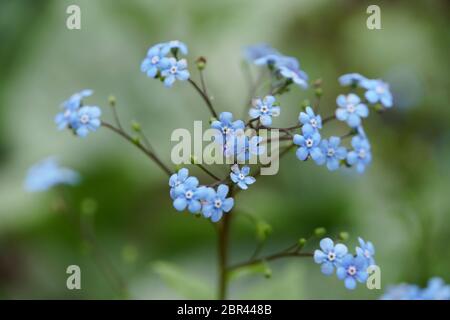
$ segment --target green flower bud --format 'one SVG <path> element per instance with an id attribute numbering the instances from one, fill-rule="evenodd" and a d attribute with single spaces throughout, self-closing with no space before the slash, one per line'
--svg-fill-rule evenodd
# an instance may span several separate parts
<path id="1" fill-rule="evenodd" d="M 320 237 L 324 235 L 325 235 L 326 231 L 326 229 L 322 227 L 318 227 L 320 228 L 316 228 L 314 231 L 315 236 Z"/>
<path id="2" fill-rule="evenodd" d="M 207 61 L 205 57 L 201 56 L 199 57 L 198 57 L 196 61 L 196 65 L 198 69 L 198 70 L 202 70 L 205 69 Z"/>
<path id="3" fill-rule="evenodd" d="M 305 238 L 300 238 L 298 241 L 298 246 L 300 249 L 303 248 L 307 241 Z"/>
<path id="4" fill-rule="evenodd" d="M 339 239 L 343 241 L 347 241 L 349 238 L 349 233 L 344 231 L 342 232 L 340 232 L 339 235 Z"/>
<path id="5" fill-rule="evenodd" d="M 139 123 L 135 121 L 132 121 L 131 125 L 133 130 L 136 132 L 140 132 L 141 131 L 141 127 Z"/>
<path id="6" fill-rule="evenodd" d="M 108 98 L 108 102 L 111 107 L 115 107 L 116 103 L 116 97 L 112 95 L 111 94 Z"/>

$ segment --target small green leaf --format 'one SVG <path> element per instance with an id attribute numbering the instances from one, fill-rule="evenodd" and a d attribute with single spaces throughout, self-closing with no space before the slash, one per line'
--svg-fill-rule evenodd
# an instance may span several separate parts
<path id="1" fill-rule="evenodd" d="M 237 269 L 231 271 L 228 275 L 228 280 L 233 280 L 244 277 L 246 276 L 259 274 L 265 276 L 263 277 L 270 278 L 272 275 L 272 271 L 268 264 L 264 261 L 257 263 L 246 266 L 241 267 Z"/>

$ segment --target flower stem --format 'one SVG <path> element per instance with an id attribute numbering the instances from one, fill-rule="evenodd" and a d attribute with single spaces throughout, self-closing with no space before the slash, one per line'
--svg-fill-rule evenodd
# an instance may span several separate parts
<path id="1" fill-rule="evenodd" d="M 205 102 L 213 117 L 218 118 L 218 116 L 208 96 L 197 84 L 197 83 L 190 78 L 189 77 L 188 81 L 196 90 L 201 96 Z"/>
<path id="2" fill-rule="evenodd" d="M 230 213 L 226 213 L 223 218 L 222 221 L 218 227 L 218 248 L 219 246 L 218 255 L 218 267 L 219 271 L 218 282 L 218 299 L 223 300 L 227 299 L 227 287 L 228 281 L 227 277 L 228 271 L 227 267 L 228 259 L 228 246 L 230 223 Z"/>
<path id="3" fill-rule="evenodd" d="M 131 143 L 141 150 L 143 152 L 163 170 L 166 174 L 170 176 L 173 172 L 162 162 L 156 154 L 150 151 L 145 147 L 138 141 L 136 141 L 127 133 L 119 128 L 116 127 L 104 121 L 102 121 L 102 126 L 107 128 L 118 134 Z"/>
<path id="4" fill-rule="evenodd" d="M 264 262 L 265 261 L 270 261 L 288 257 L 312 257 L 314 253 L 304 252 L 306 253 L 296 251 L 292 252 L 289 252 L 284 251 L 277 253 L 260 258 L 256 259 L 251 259 L 248 261 L 236 264 L 228 268 L 228 272 L 247 266 L 248 266 Z"/>

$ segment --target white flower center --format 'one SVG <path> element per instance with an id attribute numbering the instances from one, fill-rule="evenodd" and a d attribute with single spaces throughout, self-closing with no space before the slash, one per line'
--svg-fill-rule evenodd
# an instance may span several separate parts
<path id="1" fill-rule="evenodd" d="M 242 180 L 246 177 L 241 173 L 238 175 L 240 180 Z"/>
<path id="2" fill-rule="evenodd" d="M 160 60 L 159 56 L 153 56 L 151 60 L 152 65 L 153 64 L 157 64 Z"/>
<path id="3" fill-rule="evenodd" d="M 356 269 L 354 266 L 349 266 L 347 270 L 348 274 L 352 276 L 355 275 L 357 270 Z"/>
<path id="4" fill-rule="evenodd" d="M 347 106 L 347 110 L 350 114 L 351 113 L 355 112 L 355 105 L 353 104 L 348 104 Z"/>
<path id="5" fill-rule="evenodd" d="M 177 68 L 178 67 L 174 66 L 170 68 L 170 73 L 174 74 L 177 73 Z"/>
<path id="6" fill-rule="evenodd" d="M 362 159 L 364 159 L 366 157 L 366 153 L 364 149 L 360 149 L 358 153 L 358 156 Z"/>
<path id="7" fill-rule="evenodd" d="M 185 195 L 186 199 L 191 199 L 193 196 L 193 192 L 191 190 L 187 190 L 189 191 L 186 191 Z"/>
<path id="8" fill-rule="evenodd" d="M 269 109 L 266 105 L 263 105 L 260 110 L 261 110 L 262 113 L 267 113 Z"/>
<path id="9" fill-rule="evenodd" d="M 375 91 L 379 94 L 383 94 L 385 92 L 385 88 L 382 86 L 380 85 L 376 87 Z"/>
<path id="10" fill-rule="evenodd" d="M 316 118 L 315 120 L 314 118 L 310 120 L 310 124 L 314 127 L 318 126 L 317 125 L 317 123 Z"/>
<path id="11" fill-rule="evenodd" d="M 216 199 L 214 202 L 214 206 L 217 208 L 220 208 L 222 205 L 222 201 L 220 199 Z"/>
<path id="12" fill-rule="evenodd" d="M 90 119 L 88 115 L 85 114 L 80 117 L 80 121 L 82 124 L 86 124 L 88 123 Z"/>
<path id="13" fill-rule="evenodd" d="M 309 148 L 313 146 L 313 140 L 310 138 L 309 137 L 306 141 L 306 146 Z"/>
<path id="14" fill-rule="evenodd" d="M 334 261 L 336 258 L 336 256 L 334 252 L 329 252 L 328 255 L 328 260 L 330 261 Z"/>
<path id="15" fill-rule="evenodd" d="M 330 157 L 333 157 L 335 153 L 335 150 L 333 148 L 329 148 L 327 151 L 327 155 Z"/>

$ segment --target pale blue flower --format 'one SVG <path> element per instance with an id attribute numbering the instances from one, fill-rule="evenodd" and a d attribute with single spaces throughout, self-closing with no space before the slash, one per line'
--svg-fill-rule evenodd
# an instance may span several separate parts
<path id="1" fill-rule="evenodd" d="M 252 101 L 253 107 L 249 111 L 249 115 L 252 119 L 259 118 L 263 126 L 270 126 L 272 123 L 272 117 L 277 117 L 280 113 L 280 107 L 275 105 L 274 104 L 276 100 L 274 96 L 269 95 L 261 99 L 255 99 Z"/>
<path id="2" fill-rule="evenodd" d="M 249 137 L 244 134 L 238 134 L 243 130 L 238 130 L 237 135 L 234 135 L 232 139 L 228 139 L 227 143 L 224 146 L 224 153 L 226 157 L 230 157 L 235 156 L 237 161 L 241 163 L 249 160 L 253 156 L 261 155 L 265 151 L 265 147 L 260 145 L 263 139 L 261 136 L 255 136 Z"/>
<path id="3" fill-rule="evenodd" d="M 360 86 L 368 90 L 365 92 L 365 96 L 368 101 L 373 104 L 378 102 L 382 104 L 384 107 L 389 108 L 393 106 L 393 98 L 389 88 L 389 85 L 381 80 L 373 80 L 368 79 L 361 81 Z"/>
<path id="4" fill-rule="evenodd" d="M 222 112 L 219 116 L 219 120 L 215 120 L 211 123 L 211 127 L 220 131 L 221 134 L 216 138 L 217 142 L 222 144 L 226 142 L 222 140 L 219 137 L 223 137 L 225 141 L 227 137 L 231 137 L 237 130 L 244 130 L 245 126 L 244 121 L 240 120 L 233 121 L 233 116 L 231 112 Z"/>
<path id="5" fill-rule="evenodd" d="M 279 59 L 275 64 L 275 65 L 279 72 L 284 78 L 289 79 L 302 88 L 305 89 L 308 87 L 308 75 L 304 71 L 300 70 L 300 66 L 297 59 L 289 57 L 283 59 Z"/>
<path id="6" fill-rule="evenodd" d="M 250 167 L 246 166 L 243 166 L 240 170 L 238 165 L 236 164 L 231 167 L 232 172 L 230 173 L 230 177 L 233 182 L 237 184 L 240 188 L 244 190 L 248 189 L 248 185 L 252 184 L 257 180 L 253 177 L 249 175 L 250 171 Z"/>
<path id="7" fill-rule="evenodd" d="M 93 91 L 89 89 L 86 89 L 74 94 L 70 98 L 63 102 L 61 106 L 63 110 L 55 116 L 55 122 L 59 130 L 62 130 L 66 128 L 71 128 L 76 120 L 77 110 L 82 106 L 84 98 L 92 95 Z"/>
<path id="8" fill-rule="evenodd" d="M 320 115 L 315 115 L 314 111 L 313 110 L 309 105 L 307 108 L 306 106 L 305 112 L 300 112 L 298 119 L 301 124 L 305 125 L 309 125 L 313 127 L 313 129 L 317 130 L 322 128 L 322 119 Z"/>
<path id="9" fill-rule="evenodd" d="M 178 40 L 174 40 L 167 42 L 162 45 L 162 51 L 163 55 L 167 55 L 169 52 L 174 51 L 176 52 L 179 51 L 184 55 L 187 55 L 188 53 L 188 48 L 186 44 Z"/>
<path id="10" fill-rule="evenodd" d="M 161 75 L 164 79 L 164 85 L 167 87 L 171 87 L 176 80 L 183 81 L 189 79 L 190 75 L 189 71 L 187 69 L 187 60 L 183 59 L 177 61 L 175 58 L 165 58 L 161 60 Z"/>
<path id="11" fill-rule="evenodd" d="M 216 222 L 220 220 L 224 212 L 226 213 L 230 211 L 234 204 L 234 199 L 230 197 L 228 199 L 227 196 L 229 189 L 227 185 L 223 184 L 218 186 L 217 191 L 211 188 L 207 188 L 207 194 L 205 198 L 205 203 L 203 204 L 202 211 L 204 218 L 211 218 L 211 222 Z"/>
<path id="12" fill-rule="evenodd" d="M 169 179 L 169 186 L 171 187 L 170 191 L 170 195 L 172 199 L 175 199 L 175 188 L 179 186 L 185 182 L 189 175 L 189 170 L 185 168 L 181 168 L 178 172 L 171 175 Z"/>
<path id="13" fill-rule="evenodd" d="M 293 140 L 294 144 L 298 145 L 299 147 L 296 152 L 297 159 L 304 161 L 310 156 L 316 163 L 320 165 L 325 162 L 325 157 L 322 152 L 319 146 L 321 139 L 320 135 L 318 131 L 313 129 L 313 127 L 309 125 L 302 126 L 302 135 L 295 134 Z"/>
<path id="14" fill-rule="evenodd" d="M 340 165 L 340 161 L 346 159 L 347 151 L 345 147 L 340 146 L 341 138 L 332 136 L 327 140 L 325 139 L 321 141 L 320 146 L 323 155 L 325 155 L 325 159 L 327 168 L 331 171 L 337 170 Z"/>
<path id="15" fill-rule="evenodd" d="M 247 61 L 252 62 L 253 62 L 258 59 L 269 55 L 279 55 L 278 51 L 270 46 L 270 45 L 266 44 L 262 43 L 264 44 L 259 44 L 250 46 L 246 46 L 244 49 L 244 56 Z"/>
<path id="16" fill-rule="evenodd" d="M 79 182 L 80 178 L 79 174 L 71 169 L 63 167 L 61 167 L 55 157 L 50 157 L 32 166 L 28 171 L 24 185 L 26 191 L 33 192 L 45 191 L 57 185 L 74 185 Z"/>
<path id="17" fill-rule="evenodd" d="M 347 163 L 353 166 L 356 166 L 356 170 L 360 173 L 364 172 L 367 165 L 369 165 L 372 159 L 371 151 L 370 145 L 368 140 L 360 136 L 356 136 L 352 138 L 352 142 L 353 150 L 347 153 Z"/>
<path id="18" fill-rule="evenodd" d="M 358 73 L 347 73 L 349 74 L 345 74 L 339 77 L 339 83 L 343 86 L 358 86 L 363 80 L 367 80 L 365 77 Z"/>
<path id="19" fill-rule="evenodd" d="M 341 121 L 345 121 L 350 127 L 354 128 L 358 127 L 361 123 L 361 118 L 367 117 L 369 113 L 367 106 L 361 102 L 360 98 L 355 94 L 351 93 L 346 96 L 342 94 L 338 96 L 336 100 L 338 107 L 335 113 L 337 119 Z"/>
<path id="20" fill-rule="evenodd" d="M 450 285 L 446 284 L 443 280 L 443 279 L 436 277 L 434 277 L 429 280 L 427 284 L 427 287 L 421 291 L 420 298 L 424 300 L 450 300 Z"/>
<path id="21" fill-rule="evenodd" d="M 418 286 L 404 283 L 401 284 L 388 286 L 387 290 L 386 291 L 380 298 L 382 300 L 416 300 L 420 299 L 420 289 Z"/>
<path id="22" fill-rule="evenodd" d="M 99 107 L 95 106 L 83 106 L 77 111 L 76 120 L 72 126 L 74 130 L 78 136 L 83 137 L 87 136 L 90 131 L 96 131 L 101 125 L 100 117 L 101 115 L 101 111 Z"/>
<path id="23" fill-rule="evenodd" d="M 162 50 L 162 49 L 165 45 L 164 43 L 160 43 L 153 46 L 148 50 L 146 58 L 142 61 L 141 66 L 141 71 L 147 74 L 148 77 L 155 78 L 158 74 L 159 71 L 160 73 L 161 61 L 165 55 Z"/>
<path id="24" fill-rule="evenodd" d="M 336 271 L 337 276 L 340 280 L 344 280 L 345 287 L 350 290 L 356 289 L 357 282 L 365 283 L 368 277 L 366 260 L 362 257 L 358 256 L 354 257 L 352 254 L 347 254 L 342 260 Z"/>
<path id="25" fill-rule="evenodd" d="M 360 256 L 367 260 L 368 266 L 375 265 L 374 254 L 375 256 L 375 249 L 371 241 L 366 242 L 361 238 L 359 236 L 358 240 L 360 245 L 360 247 L 356 247 L 356 254 Z"/>
<path id="26" fill-rule="evenodd" d="M 189 177 L 184 180 L 184 182 L 175 187 L 173 193 L 174 198 L 173 205 L 176 210 L 181 211 L 185 210 L 186 208 L 192 213 L 196 213 L 200 212 L 201 208 L 201 200 L 203 200 L 205 196 L 207 191 L 206 187 L 199 187 L 199 180 L 195 177 Z"/>
<path id="27" fill-rule="evenodd" d="M 329 238 L 325 238 L 320 241 L 321 250 L 315 250 L 314 255 L 314 260 L 316 264 L 321 264 L 321 270 L 323 274 L 327 275 L 331 275 L 336 267 L 340 266 L 341 261 L 347 253 L 348 250 L 346 246 L 342 244 L 338 244 L 334 245 L 334 242 Z"/>

